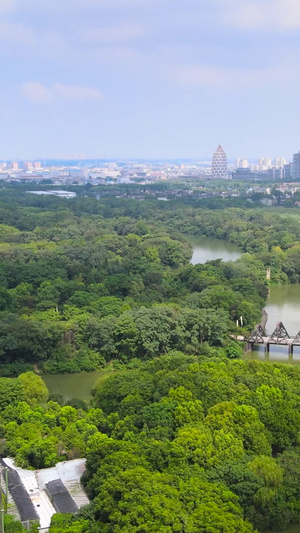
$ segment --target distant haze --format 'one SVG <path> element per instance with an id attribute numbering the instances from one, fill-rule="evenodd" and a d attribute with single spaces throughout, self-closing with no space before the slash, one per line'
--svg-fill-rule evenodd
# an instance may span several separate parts
<path id="1" fill-rule="evenodd" d="M 281 0 L 209 0 L 61 0 L 57 2 L 45 2 L 38 0 L 0 0 L 0 46 L 1 64 L 0 113 L 2 124 L 0 159 L 88 159 L 146 158 L 159 159 L 191 158 L 199 160 L 209 159 L 220 142 L 229 158 L 291 157 L 292 153 L 300 149 L 299 88 L 300 2 Z"/>

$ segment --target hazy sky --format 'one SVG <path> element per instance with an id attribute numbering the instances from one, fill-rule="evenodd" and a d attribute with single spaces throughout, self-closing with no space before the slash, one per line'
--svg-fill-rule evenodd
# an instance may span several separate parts
<path id="1" fill-rule="evenodd" d="M 220 141 L 230 157 L 289 156 L 300 149 L 300 0 L 0 0 L 0 50 L 2 79 L 0 87 L 1 144 L 0 158 L 88 157 L 127 158 L 139 157 L 166 158 L 184 157 L 202 159 L 210 156 Z"/>

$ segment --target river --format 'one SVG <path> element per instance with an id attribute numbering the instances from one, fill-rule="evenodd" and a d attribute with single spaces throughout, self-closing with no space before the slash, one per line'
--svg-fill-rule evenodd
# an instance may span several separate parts
<path id="1" fill-rule="evenodd" d="M 267 304 L 265 309 L 268 315 L 268 320 L 266 326 L 266 334 L 271 335 L 279 321 L 282 321 L 288 333 L 291 337 L 295 336 L 300 330 L 300 284 L 290 284 L 286 285 L 271 285 Z M 288 354 L 288 348 L 285 346 L 270 345 L 270 352 L 266 357 L 263 345 L 256 345 L 253 351 L 245 354 L 245 359 L 252 359 L 267 360 L 275 362 L 288 362 L 296 365 L 300 365 L 300 347 L 294 347 L 294 352 L 293 357 L 289 359 Z"/>
<path id="2" fill-rule="evenodd" d="M 269 297 L 266 308 L 268 315 L 268 320 L 266 328 L 268 334 L 272 333 L 278 321 L 282 321 L 291 336 L 296 335 L 300 328 L 300 284 L 293 284 L 289 285 L 283 285 L 271 286 Z M 65 402 L 75 397 L 88 401 L 91 396 L 90 392 L 97 382 L 107 377 L 111 372 L 104 371 L 100 372 L 71 374 L 44 375 L 43 378 L 50 392 L 62 395 Z M 225 261 L 233 261 L 237 259 L 242 255 L 242 251 L 236 246 L 228 242 L 212 238 L 189 235 L 184 235 L 193 247 L 192 264 L 204 263 L 207 261 L 221 258 Z M 273 345 L 270 350 L 269 360 L 272 361 L 288 362 L 287 350 Z M 260 346 L 250 354 L 245 355 L 246 358 L 257 359 L 265 359 L 263 348 Z M 300 364 L 300 348 L 296 347 L 294 351 L 293 364 Z M 300 533 L 300 525 L 294 525 L 287 528 L 284 533 Z"/>
<path id="3" fill-rule="evenodd" d="M 270 286 L 270 291 L 266 309 L 268 316 L 268 321 L 266 327 L 267 334 L 271 334 L 275 329 L 277 322 L 282 321 L 286 328 L 290 336 L 295 336 L 300 330 L 300 284 L 290 284 L 286 285 L 276 285 Z M 242 251 L 235 245 L 219 239 L 208 237 L 189 235 L 184 236 L 193 247 L 192 263 L 193 265 L 220 258 L 224 261 L 233 261 L 241 257 Z M 267 360 L 282 362 L 289 362 L 295 364 L 300 364 L 300 347 L 295 347 L 293 358 L 289 360 L 287 347 L 282 347 L 272 345 Z M 245 354 L 245 359 L 256 359 L 265 360 L 264 347 L 258 344 L 252 352 Z"/>
<path id="4" fill-rule="evenodd" d="M 222 240 L 210 237 L 197 236 L 193 235 L 185 235 L 185 237 L 192 246 L 193 248 L 193 253 L 191 261 L 193 265 L 216 259 L 220 259 L 220 258 L 224 261 L 234 261 L 240 257 L 243 253 L 240 248 L 235 245 Z"/>
<path id="5" fill-rule="evenodd" d="M 98 371 L 96 372 L 85 372 L 70 374 L 43 375 L 42 377 L 51 395 L 52 394 L 58 394 L 63 397 L 64 403 L 74 398 L 83 399 L 81 400 L 88 401 L 91 397 L 91 391 L 94 387 L 99 379 L 106 373 L 104 372 Z"/>

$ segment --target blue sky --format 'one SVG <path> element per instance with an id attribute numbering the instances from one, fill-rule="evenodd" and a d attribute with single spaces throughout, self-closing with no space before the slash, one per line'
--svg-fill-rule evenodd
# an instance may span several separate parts
<path id="1" fill-rule="evenodd" d="M 0 0 L 0 59 L 1 63 L 0 114 L 2 118 L 0 158 L 92 157 L 107 158 L 208 158 L 221 142 L 229 157 L 285 156 L 290 159 L 292 152 L 300 150 L 300 0 Z"/>

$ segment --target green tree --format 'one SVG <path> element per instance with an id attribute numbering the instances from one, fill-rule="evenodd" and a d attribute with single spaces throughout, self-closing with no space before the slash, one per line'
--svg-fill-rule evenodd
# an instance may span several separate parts
<path id="1" fill-rule="evenodd" d="M 25 401 L 30 405 L 44 404 L 46 402 L 49 395 L 48 390 L 44 382 L 41 377 L 37 375 L 32 372 L 27 372 L 20 375 L 17 379 L 20 384 L 21 384 L 23 391 Z"/>

